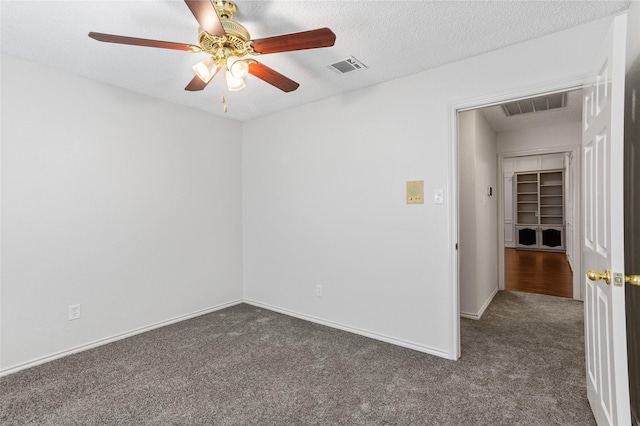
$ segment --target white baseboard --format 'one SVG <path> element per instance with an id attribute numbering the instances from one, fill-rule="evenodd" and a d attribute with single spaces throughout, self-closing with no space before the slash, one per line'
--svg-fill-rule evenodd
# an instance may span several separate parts
<path id="1" fill-rule="evenodd" d="M 444 358 L 453 360 L 452 354 L 433 348 L 407 341 L 376 333 L 337 323 L 312 316 L 289 310 L 252 300 L 245 299 L 244 302 L 245 303 L 261 308 L 322 325 L 363 336 L 388 343 Z"/>
<path id="2" fill-rule="evenodd" d="M 497 287 L 496 287 L 492 293 L 488 298 L 480 309 L 477 313 L 474 313 L 460 312 L 461 317 L 475 320 L 479 320 L 497 293 L 499 291 Z"/>
<path id="3" fill-rule="evenodd" d="M 240 304 L 245 303 L 261 308 L 329 327 L 360 335 L 377 340 L 447 359 L 455 359 L 449 354 L 441 350 L 388 336 L 325 320 L 315 317 L 252 300 L 240 299 L 156 323 L 75 347 L 12 366 L 0 370 L 0 377 L 4 376 L 70 355 L 120 340 L 155 329 Z M 494 293 L 486 304 L 482 311 L 487 307 L 493 297 Z"/>
<path id="4" fill-rule="evenodd" d="M 142 327 L 123 333 L 104 338 L 66 350 L 42 357 L 23 363 L 19 364 L 0 370 L 0 377 L 4 376 L 57 359 L 120 340 L 142 333 L 178 322 L 220 310 L 242 303 L 244 301 L 240 299 L 235 301 L 229 302 L 187 314 L 183 315 Z"/>

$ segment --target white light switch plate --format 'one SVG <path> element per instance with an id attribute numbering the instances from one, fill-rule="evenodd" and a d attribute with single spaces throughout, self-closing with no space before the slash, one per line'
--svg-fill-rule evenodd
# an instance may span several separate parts
<path id="1" fill-rule="evenodd" d="M 436 189 L 435 191 L 434 189 L 434 204 L 443 204 L 444 202 L 444 191 L 440 189 Z"/>

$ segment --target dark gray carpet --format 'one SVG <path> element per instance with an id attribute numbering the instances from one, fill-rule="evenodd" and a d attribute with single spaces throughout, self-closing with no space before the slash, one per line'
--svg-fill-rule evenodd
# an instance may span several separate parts
<path id="1" fill-rule="evenodd" d="M 595 425 L 586 399 L 582 303 L 568 299 L 500 291 L 480 321 L 462 320 L 462 358 L 453 362 L 243 304 L 169 326 L 44 364 L 0 379 L 0 425 L 311 425 Z"/>

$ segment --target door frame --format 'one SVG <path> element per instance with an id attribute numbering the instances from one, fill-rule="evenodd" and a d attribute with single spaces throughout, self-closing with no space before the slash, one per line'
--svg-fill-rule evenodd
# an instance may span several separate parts
<path id="1" fill-rule="evenodd" d="M 580 153 L 581 149 L 581 145 L 570 145 L 566 146 L 561 146 L 503 153 L 498 153 L 498 157 L 497 172 L 498 176 L 503 176 L 503 160 L 506 158 L 515 158 L 529 156 L 551 154 L 572 154 L 575 162 L 576 171 L 572 180 L 571 194 L 573 201 L 572 210 L 573 236 L 572 243 L 574 258 L 572 267 L 573 299 L 578 300 L 582 300 L 583 291 L 581 287 L 582 282 L 581 275 L 582 255 L 576 244 L 580 245 L 581 237 L 580 238 L 582 210 L 581 198 L 581 157 Z M 504 180 L 498 179 L 497 191 L 498 195 L 498 282 L 500 291 L 505 289 L 504 236 L 504 227 L 499 225 L 504 223 Z M 568 173 L 568 169 L 564 170 Z"/>
<path id="2" fill-rule="evenodd" d="M 461 356 L 460 332 L 460 294 L 459 253 L 458 249 L 459 237 L 459 220 L 458 137 L 458 113 L 471 110 L 502 104 L 506 102 L 529 98 L 542 95 L 564 92 L 583 88 L 587 73 L 571 76 L 562 79 L 517 88 L 497 94 L 487 94 L 487 96 L 463 100 L 449 105 L 449 168 L 448 191 L 451 195 L 450 226 L 450 260 L 450 273 L 454 282 L 450 289 L 451 313 L 450 322 L 450 328 L 452 336 L 450 352 L 454 360 Z M 504 241 L 502 241 L 502 268 L 504 268 Z M 499 234 L 496 238 L 500 236 L 500 226 L 498 226 Z M 498 256 L 500 263 L 500 252 Z"/>

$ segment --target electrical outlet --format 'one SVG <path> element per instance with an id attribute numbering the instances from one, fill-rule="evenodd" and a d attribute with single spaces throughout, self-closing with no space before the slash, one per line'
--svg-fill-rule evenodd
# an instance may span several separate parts
<path id="1" fill-rule="evenodd" d="M 69 305 L 68 312 L 68 319 L 71 320 L 79 319 L 81 316 L 81 305 L 79 304 L 75 304 L 73 305 Z"/>
<path id="2" fill-rule="evenodd" d="M 322 297 L 322 285 L 318 284 L 317 286 L 316 284 L 316 296 L 318 297 Z"/>

